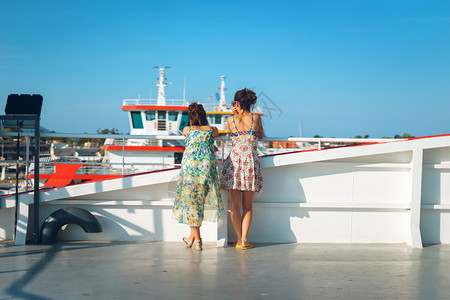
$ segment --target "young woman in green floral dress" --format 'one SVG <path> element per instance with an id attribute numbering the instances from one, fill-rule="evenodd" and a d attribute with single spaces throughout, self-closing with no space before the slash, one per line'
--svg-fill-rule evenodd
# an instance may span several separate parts
<path id="1" fill-rule="evenodd" d="M 182 223 L 190 226 L 191 232 L 188 238 L 182 238 L 187 247 L 192 247 L 196 250 L 202 250 L 202 242 L 200 232 L 200 227 L 203 221 L 218 221 L 220 215 L 223 210 L 223 205 L 219 186 L 219 182 L 214 153 L 214 142 L 213 137 L 218 137 L 218 131 L 216 127 L 208 126 L 207 117 L 202 105 L 194 102 L 188 108 L 189 122 L 190 126 L 185 127 L 182 134 L 186 136 L 185 143 L 185 149 L 182 160 L 179 180 L 174 204 L 172 217 Z"/>

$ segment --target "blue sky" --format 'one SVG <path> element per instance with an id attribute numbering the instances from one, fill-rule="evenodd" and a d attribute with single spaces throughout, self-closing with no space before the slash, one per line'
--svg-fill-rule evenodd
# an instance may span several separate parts
<path id="1" fill-rule="evenodd" d="M 171 65 L 165 76 L 174 84 L 166 88 L 167 98 L 182 98 L 184 75 L 187 81 L 186 95 L 189 100 L 203 102 L 216 93 L 222 74 L 227 76 L 227 101 L 231 102 L 235 91 L 245 87 L 252 88 L 273 108 L 279 107 L 279 111 L 267 111 L 263 123 L 269 136 L 299 136 L 301 118 L 304 136 L 347 137 L 367 134 L 371 137 L 392 136 L 406 132 L 416 136 L 450 134 L 450 1 L 254 1 L 22 1 L 2 0 L 0 4 L 0 106 L 4 107 L 10 93 L 38 93 L 44 96 L 42 126 L 58 132 L 94 132 L 99 128 L 117 128 L 124 133 L 129 132 L 127 114 L 121 111 L 122 99 L 155 96 L 158 89 L 152 83 L 158 75 L 153 65 Z"/>

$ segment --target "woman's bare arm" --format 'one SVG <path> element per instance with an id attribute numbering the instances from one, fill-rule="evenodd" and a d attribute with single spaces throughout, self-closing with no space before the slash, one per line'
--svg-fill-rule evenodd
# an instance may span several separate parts
<path id="1" fill-rule="evenodd" d="M 231 131 L 234 131 L 231 129 L 234 129 L 234 126 L 232 121 L 232 117 L 231 116 L 227 118 L 228 129 Z"/>
<path id="2" fill-rule="evenodd" d="M 185 126 L 183 130 L 183 136 L 186 136 L 188 131 L 189 131 L 190 127 L 189 126 Z"/>
<path id="3" fill-rule="evenodd" d="M 217 128 L 213 126 L 210 128 L 212 128 L 213 136 L 214 138 L 219 136 L 219 132 Z"/>
<path id="4" fill-rule="evenodd" d="M 258 126 L 258 138 L 260 139 L 264 137 L 264 131 L 262 123 L 262 121 L 259 115 L 255 115 L 258 117 L 256 117 L 256 121 Z"/>

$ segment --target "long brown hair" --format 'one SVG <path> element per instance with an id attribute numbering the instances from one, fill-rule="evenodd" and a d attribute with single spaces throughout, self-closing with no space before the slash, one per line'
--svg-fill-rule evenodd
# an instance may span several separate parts
<path id="1" fill-rule="evenodd" d="M 208 123 L 205 110 L 204 109 L 202 104 L 198 104 L 197 102 L 194 102 L 189 105 L 188 109 L 189 123 L 192 126 L 199 126 L 208 125 Z"/>

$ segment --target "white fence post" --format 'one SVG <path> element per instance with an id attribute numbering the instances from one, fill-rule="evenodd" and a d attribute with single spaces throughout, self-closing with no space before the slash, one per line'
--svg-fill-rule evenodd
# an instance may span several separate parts
<path id="1" fill-rule="evenodd" d="M 126 138 L 122 137 L 122 175 L 126 174 L 125 173 L 125 139 Z"/>
<path id="2" fill-rule="evenodd" d="M 411 165 L 411 200 L 410 219 L 409 226 L 411 235 L 408 239 L 407 243 L 414 248 L 423 248 L 420 229 L 421 200 L 422 184 L 423 158 L 423 149 L 413 149 L 413 153 Z"/>

